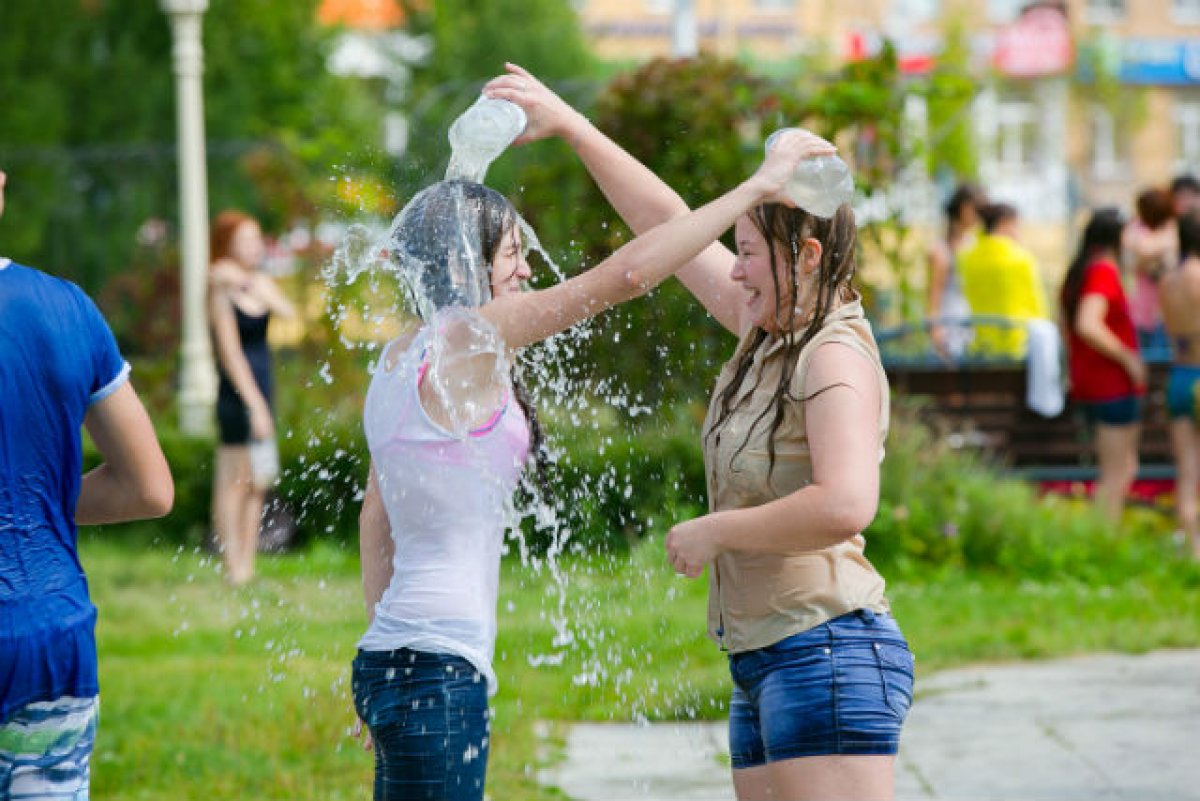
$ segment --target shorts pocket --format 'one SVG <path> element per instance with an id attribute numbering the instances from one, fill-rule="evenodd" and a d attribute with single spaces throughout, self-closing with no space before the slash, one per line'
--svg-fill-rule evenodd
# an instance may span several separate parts
<path id="1" fill-rule="evenodd" d="M 881 680 L 887 705 L 902 721 L 906 718 L 912 703 L 914 679 L 914 660 L 911 652 L 905 645 L 891 642 L 877 642 L 874 648 L 878 662 Z"/>

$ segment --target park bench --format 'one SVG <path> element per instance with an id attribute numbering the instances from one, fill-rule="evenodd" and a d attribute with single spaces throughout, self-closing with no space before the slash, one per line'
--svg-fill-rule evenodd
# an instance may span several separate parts
<path id="1" fill-rule="evenodd" d="M 1044 485 L 1067 484 L 1092 481 L 1097 474 L 1092 437 L 1078 409 L 1068 401 L 1063 411 L 1054 417 L 1043 417 L 1026 406 L 1027 373 L 1024 359 L 998 357 L 968 350 L 964 356 L 950 362 L 934 353 L 928 331 L 935 321 L 928 320 L 877 331 L 884 367 L 897 400 L 914 399 L 918 416 L 940 433 L 951 447 L 977 449 L 991 456 L 1013 474 Z M 1143 353 L 1149 369 L 1149 387 L 1144 407 L 1138 482 L 1152 494 L 1170 487 L 1174 474 L 1164 393 L 1169 365 L 1169 352 Z M 1002 318 L 976 317 L 966 321 L 938 321 L 945 325 L 1013 327 L 1020 324 Z"/>

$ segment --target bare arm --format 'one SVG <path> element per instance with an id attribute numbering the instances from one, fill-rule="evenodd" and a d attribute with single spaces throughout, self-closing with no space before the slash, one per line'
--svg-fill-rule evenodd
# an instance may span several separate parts
<path id="1" fill-rule="evenodd" d="M 529 120 L 526 132 L 516 141 L 523 143 L 550 136 L 559 136 L 572 147 L 614 209 L 637 235 L 687 213 L 689 207 L 672 188 L 521 67 L 508 63 L 509 74 L 492 80 L 485 89 L 489 95 L 506 99 L 524 107 Z M 729 275 L 735 256 L 718 241 L 712 241 L 678 270 L 678 277 L 722 326 L 735 334 L 741 334 L 742 293 Z M 821 145 L 812 149 L 811 155 L 834 152 L 832 146 L 814 137 Z"/>
<path id="2" fill-rule="evenodd" d="M 1108 308 L 1108 300 L 1102 294 L 1088 293 L 1081 298 L 1076 312 L 1075 323 L 1075 331 L 1084 342 L 1097 351 L 1116 362 L 1126 371 L 1137 386 L 1144 386 L 1146 382 L 1146 369 L 1137 351 L 1126 346 L 1106 324 L 1105 319 Z"/>
<path id="3" fill-rule="evenodd" d="M 373 622 L 376 607 L 392 578 L 394 550 L 395 546 L 385 508 L 381 498 L 375 468 L 372 464 L 359 518 L 360 536 L 360 557 L 364 599 L 368 621 Z"/>
<path id="4" fill-rule="evenodd" d="M 175 496 L 171 473 L 145 409 L 130 384 L 126 382 L 109 396 L 93 404 L 84 418 L 85 427 L 103 458 L 104 462 L 83 476 L 75 513 L 76 523 L 83 525 L 94 525 L 165 516 L 170 510 Z"/>
<path id="5" fill-rule="evenodd" d="M 949 275 L 950 263 L 948 247 L 943 243 L 936 243 L 928 252 L 927 259 L 929 270 L 929 278 L 927 298 L 927 309 L 926 313 L 928 317 L 937 317 L 940 312 L 945 289 Z"/>
<path id="6" fill-rule="evenodd" d="M 271 276 L 261 273 L 255 273 L 255 294 L 268 308 L 272 313 L 280 317 L 289 319 L 296 316 L 296 310 L 294 306 L 280 288 L 278 284 Z"/>
<path id="7" fill-rule="evenodd" d="M 789 134 L 778 141 L 754 175 L 721 197 L 686 215 L 669 220 L 632 240 L 594 268 L 545 290 L 504 295 L 481 307 L 482 314 L 494 324 L 510 347 L 517 348 L 536 342 L 622 302 L 647 293 L 707 247 L 745 212 L 764 202 L 786 202 L 781 189 L 799 161 L 823 147 L 802 134 Z"/>
<path id="8" fill-rule="evenodd" d="M 805 421 L 813 468 L 813 483 L 784 497 L 758 506 L 716 512 L 675 526 L 667 536 L 667 550 L 678 572 L 695 578 L 720 552 L 731 551 L 766 554 L 793 554 L 821 549 L 842 542 L 864 530 L 875 517 L 879 496 L 879 438 L 880 388 L 874 366 L 860 354 L 845 345 L 831 343 L 819 346 L 812 358 L 806 381 Z"/>
<path id="9" fill-rule="evenodd" d="M 208 311 L 215 344 L 216 356 L 222 368 L 249 412 L 252 434 L 258 438 L 266 438 L 272 435 L 274 428 L 267 402 L 258 386 L 244 352 L 238 330 L 233 301 L 225 284 L 221 282 L 210 281 L 208 300 Z"/>

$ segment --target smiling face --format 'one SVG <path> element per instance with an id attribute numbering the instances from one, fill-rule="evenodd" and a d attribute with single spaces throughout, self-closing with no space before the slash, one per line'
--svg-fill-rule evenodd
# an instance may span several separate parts
<path id="1" fill-rule="evenodd" d="M 753 326 L 761 328 L 774 335 L 791 326 L 796 315 L 807 313 L 796 300 L 807 298 L 806 283 L 819 263 L 821 249 L 816 239 L 804 239 L 794 255 L 781 243 L 770 244 L 750 214 L 740 217 L 735 226 L 735 240 L 738 254 L 730 275 L 747 292 L 743 318 Z M 774 259 L 772 264 L 772 246 L 774 250 Z"/>
<path id="2" fill-rule="evenodd" d="M 507 229 L 502 236 L 491 264 L 490 278 L 492 297 L 497 298 L 507 294 L 517 293 L 521 291 L 523 282 L 531 277 L 531 268 L 526 260 L 519 228 L 515 223 Z"/>

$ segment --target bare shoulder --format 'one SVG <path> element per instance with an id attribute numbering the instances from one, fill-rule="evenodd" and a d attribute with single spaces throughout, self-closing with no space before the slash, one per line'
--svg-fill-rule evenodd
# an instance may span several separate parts
<path id="1" fill-rule="evenodd" d="M 868 356 L 856 348 L 842 342 L 832 341 L 818 344 L 810 359 L 805 379 L 805 391 L 809 395 L 839 386 L 851 389 L 865 397 L 873 397 L 878 390 L 879 380 L 876 366 Z"/>
<path id="2" fill-rule="evenodd" d="M 209 282 L 212 287 L 225 290 L 237 288 L 245 284 L 247 279 L 245 272 L 238 265 L 227 259 L 221 259 L 213 264 L 209 272 Z"/>
<path id="3" fill-rule="evenodd" d="M 420 322 L 416 320 L 410 320 L 403 323 L 399 334 L 386 345 L 382 357 L 386 369 L 390 370 L 404 353 L 410 348 L 421 328 Z"/>

